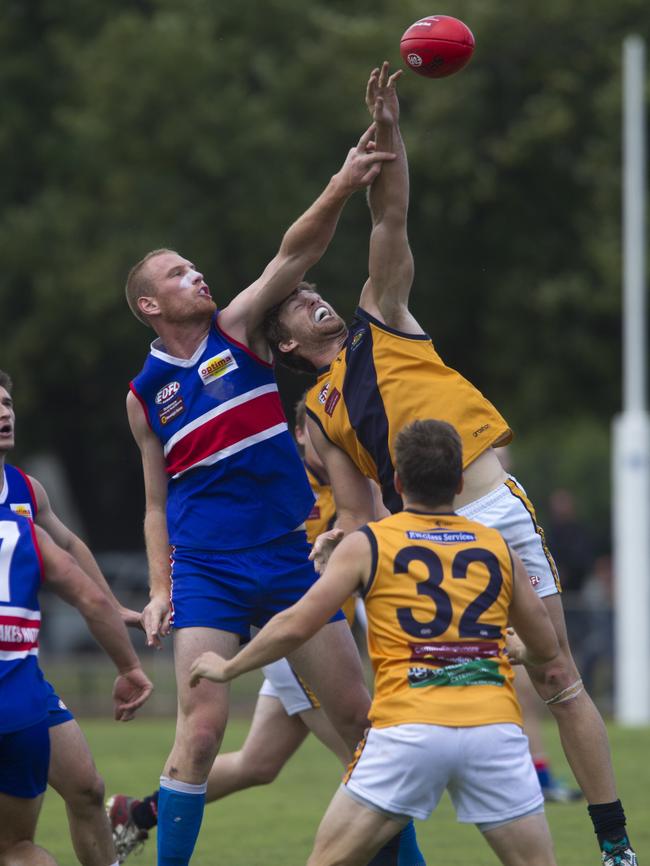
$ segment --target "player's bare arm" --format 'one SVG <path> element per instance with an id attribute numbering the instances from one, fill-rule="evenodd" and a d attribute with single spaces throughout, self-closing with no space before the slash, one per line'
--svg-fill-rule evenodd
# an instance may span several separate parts
<path id="1" fill-rule="evenodd" d="M 299 602 L 273 617 L 237 655 L 228 660 L 212 652 L 203 653 L 194 662 L 191 668 L 190 684 L 195 687 L 202 677 L 218 682 L 227 682 L 247 672 L 261 667 L 287 655 L 311 638 L 324 625 L 349 597 L 367 583 L 371 567 L 371 553 L 369 541 L 363 533 L 354 533 L 344 539 L 331 557 L 325 572 Z"/>
<path id="2" fill-rule="evenodd" d="M 376 145 L 378 149 L 392 151 L 396 154 L 395 162 L 386 165 L 387 171 L 377 178 L 369 190 L 368 198 L 372 220 L 369 253 L 369 277 L 361 293 L 360 305 L 366 311 L 391 327 L 406 333 L 422 334 L 422 329 L 407 308 L 414 272 L 413 259 L 407 236 L 407 219 L 409 196 L 408 162 L 399 127 L 399 103 L 397 95 L 397 82 L 401 74 L 401 69 L 389 76 L 388 62 L 384 62 L 381 68 L 372 71 L 366 90 L 366 103 L 376 125 Z"/>
<path id="3" fill-rule="evenodd" d="M 52 508 L 47 492 L 41 483 L 34 476 L 29 476 L 37 503 L 37 513 L 35 519 L 36 524 L 45 529 L 57 545 L 74 557 L 81 568 L 108 597 L 117 609 L 126 625 L 140 628 L 141 622 L 141 616 L 138 612 L 122 606 L 113 593 L 93 555 L 87 545 L 61 521 Z"/>
<path id="4" fill-rule="evenodd" d="M 261 332 L 261 326 L 267 310 L 281 302 L 292 292 L 308 270 L 321 258 L 332 238 L 345 203 L 354 192 L 371 184 L 379 173 L 383 164 L 395 158 L 393 152 L 381 152 L 377 149 L 368 151 L 368 143 L 374 135 L 374 123 L 362 135 L 355 147 L 351 148 L 341 168 L 331 179 L 324 191 L 310 207 L 285 233 L 279 251 L 258 279 L 240 294 L 222 311 L 220 322 L 227 333 L 249 346 L 264 357 L 270 357 L 268 348 Z"/>
<path id="5" fill-rule="evenodd" d="M 144 533 L 149 570 L 150 592 L 150 601 L 142 612 L 142 619 L 149 646 L 160 647 L 160 638 L 168 634 L 170 629 L 170 582 L 169 543 L 166 514 L 167 490 L 168 484 L 161 443 L 150 428 L 141 405 L 133 393 L 127 395 L 127 412 L 130 426 L 141 453 L 145 491 L 145 508 Z"/>
<path id="6" fill-rule="evenodd" d="M 319 573 L 324 571 L 330 555 L 343 536 L 352 532 L 368 522 L 378 518 L 375 506 L 376 496 L 371 483 L 359 470 L 346 453 L 332 443 L 327 439 L 318 425 L 312 418 L 308 418 L 307 429 L 311 440 L 326 470 L 332 489 L 337 511 L 337 518 L 333 529 L 320 535 L 314 543 L 310 557 Z"/>
<path id="7" fill-rule="evenodd" d="M 142 670 L 139 660 L 131 644 L 123 621 L 107 596 L 81 569 L 72 556 L 57 546 L 45 531 L 39 527 L 35 527 L 46 579 L 55 592 L 67 602 L 78 609 L 85 619 L 92 634 L 114 663 L 119 673 L 113 691 L 116 720 L 129 721 L 151 694 L 153 686 Z"/>
<path id="8" fill-rule="evenodd" d="M 510 621 L 520 641 L 508 639 L 508 655 L 512 663 L 533 666 L 543 665 L 555 658 L 560 649 L 555 629 L 544 604 L 532 587 L 528 574 L 521 560 L 515 552 L 511 550 L 514 569 L 513 574 L 513 597 L 510 610 Z"/>

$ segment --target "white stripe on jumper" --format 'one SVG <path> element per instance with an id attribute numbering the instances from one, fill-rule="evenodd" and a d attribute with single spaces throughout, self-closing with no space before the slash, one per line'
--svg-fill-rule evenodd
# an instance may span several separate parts
<path id="1" fill-rule="evenodd" d="M 0 661 L 7 661 L 23 659 L 30 655 L 38 656 L 38 648 L 35 647 L 29 650 L 15 651 L 8 651 L 0 650 Z"/>
<path id="2" fill-rule="evenodd" d="M 189 470 L 201 466 L 211 465 L 217 462 L 243 450 L 257 443 L 273 437 L 287 430 L 288 426 L 285 421 L 261 432 L 250 436 L 232 445 L 218 451 L 187 467 L 170 477 L 177 479 Z"/>
<path id="3" fill-rule="evenodd" d="M 36 610 L 0 605 L 0 619 L 4 616 L 15 617 L 31 620 L 41 620 L 41 611 Z"/>
<path id="4" fill-rule="evenodd" d="M 273 383 L 253 389 L 244 393 L 226 402 L 193 420 L 178 431 L 169 439 L 164 447 L 164 455 L 167 456 L 172 448 L 182 439 L 194 430 L 222 414 L 237 406 L 252 400 L 266 393 L 277 392 L 277 384 Z"/>

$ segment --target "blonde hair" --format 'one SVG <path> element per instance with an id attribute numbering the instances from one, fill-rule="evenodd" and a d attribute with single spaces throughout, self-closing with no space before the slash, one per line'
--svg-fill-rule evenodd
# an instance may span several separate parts
<path id="1" fill-rule="evenodd" d="M 125 288 L 126 300 L 134 316 L 141 322 L 150 328 L 151 326 L 147 318 L 140 310 L 137 303 L 139 298 L 154 293 L 154 287 L 146 267 L 151 259 L 162 254 L 175 253 L 176 251 L 166 248 L 159 248 L 149 252 L 138 262 L 131 269 L 128 275 Z"/>

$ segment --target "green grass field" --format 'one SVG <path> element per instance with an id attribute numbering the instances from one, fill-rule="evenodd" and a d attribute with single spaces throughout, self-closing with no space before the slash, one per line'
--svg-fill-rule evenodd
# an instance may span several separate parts
<path id="1" fill-rule="evenodd" d="M 273 785 L 239 793 L 207 807 L 193 862 L 196 866 L 258 866 L 291 866 L 305 863 L 318 822 L 340 778 L 338 762 L 315 740 L 310 737 Z M 156 787 L 162 764 L 172 741 L 174 726 L 173 720 L 142 717 L 124 726 L 108 720 L 81 721 L 109 793 L 122 792 L 140 796 L 151 792 Z M 626 807 L 630 832 L 642 865 L 650 862 L 650 729 L 625 730 L 610 725 L 610 734 L 622 799 Z M 493 866 L 498 862 L 473 826 L 457 825 L 449 801 L 445 798 L 429 822 L 416 822 L 421 847 L 430 866 Z M 584 804 L 550 805 L 547 812 L 556 845 L 559 866 L 594 866 L 601 862 Z M 54 854 L 62 866 L 76 863 L 69 840 L 64 808 L 56 793 L 49 791 L 41 816 L 37 840 Z M 237 749 L 246 735 L 249 718 L 232 717 L 223 750 Z M 553 725 L 547 727 L 547 742 L 561 775 L 569 778 Z M 143 853 L 127 860 L 135 866 L 155 864 L 155 838 L 150 839 Z"/>

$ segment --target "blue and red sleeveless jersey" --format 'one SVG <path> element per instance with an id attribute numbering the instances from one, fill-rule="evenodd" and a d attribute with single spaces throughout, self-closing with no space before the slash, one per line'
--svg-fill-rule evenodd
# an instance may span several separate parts
<path id="1" fill-rule="evenodd" d="M 168 478 L 167 520 L 170 544 L 198 549 L 234 550 L 259 545 L 296 529 L 310 513 L 314 498 L 284 415 L 272 367 L 219 329 L 217 312 L 207 336 L 190 359 L 180 359 L 166 354 L 159 341 L 155 341 L 141 373 L 131 383 L 131 390 L 141 403 L 150 425 L 162 444 Z"/>
<path id="2" fill-rule="evenodd" d="M 28 477 L 21 469 L 5 463 L 4 470 L 4 478 L 0 474 L 0 507 L 5 506 L 10 507 L 12 511 L 35 520 L 38 509 L 33 487 Z"/>
<path id="3" fill-rule="evenodd" d="M 0 508 L 0 732 L 17 731 L 35 724 L 47 716 L 47 702 L 48 690 L 38 664 L 39 635 L 41 620 L 38 593 L 43 575 L 42 563 L 32 521 L 12 511 L 10 507 L 3 504 Z"/>

